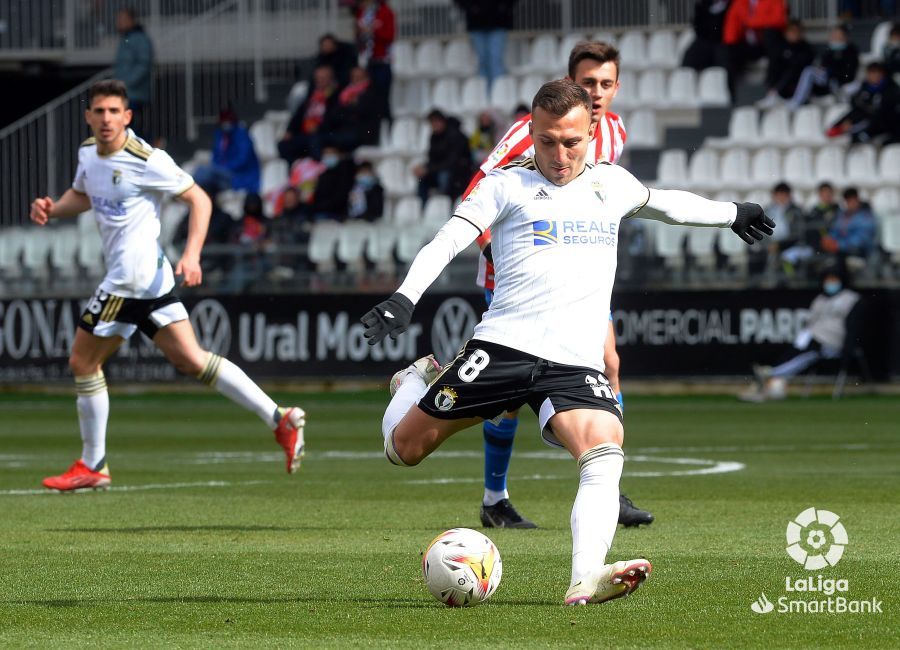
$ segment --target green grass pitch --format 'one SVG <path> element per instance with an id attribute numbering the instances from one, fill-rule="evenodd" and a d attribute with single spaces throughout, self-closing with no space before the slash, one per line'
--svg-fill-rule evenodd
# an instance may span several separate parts
<path id="1" fill-rule="evenodd" d="M 569 513 L 577 485 L 575 463 L 541 444 L 532 414 L 523 414 L 509 482 L 514 503 L 541 526 L 537 531 L 486 531 L 501 550 L 505 568 L 499 590 L 486 605 L 451 610 L 431 598 L 421 581 L 420 556 L 434 535 L 455 525 L 477 528 L 481 488 L 481 435 L 477 428 L 461 433 L 416 469 L 393 468 L 381 456 L 380 420 L 388 396 L 383 392 L 277 395 L 285 403 L 299 402 L 308 412 L 307 456 L 300 474 L 287 476 L 281 452 L 259 421 L 214 394 L 113 395 L 108 450 L 114 491 L 59 496 L 39 493 L 41 477 L 64 470 L 80 453 L 74 402 L 66 396 L 0 394 L 0 647 L 518 647 L 900 648 L 898 544 L 900 536 L 900 402 L 895 397 L 813 398 L 750 406 L 725 397 L 633 397 L 627 400 L 626 454 L 623 491 L 658 517 L 651 527 L 618 531 L 611 558 L 646 557 L 655 564 L 652 578 L 630 598 L 580 609 L 561 606 L 570 571 Z M 810 573 L 785 554 L 787 522 L 810 506 L 838 512 L 850 539 L 838 565 Z M 848 599 L 879 600 L 884 613 L 754 613 L 749 606 L 759 597 L 826 598 L 822 594 L 785 593 L 785 579 L 820 575 L 849 581 Z"/>

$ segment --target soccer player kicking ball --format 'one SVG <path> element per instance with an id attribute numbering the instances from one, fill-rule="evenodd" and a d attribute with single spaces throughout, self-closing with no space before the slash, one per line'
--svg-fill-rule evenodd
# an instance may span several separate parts
<path id="1" fill-rule="evenodd" d="M 44 479 L 43 486 L 60 491 L 105 488 L 111 484 L 105 449 L 109 401 L 102 365 L 137 329 L 151 339 L 177 369 L 212 386 L 239 405 L 257 414 L 274 432 L 287 457 L 288 473 L 298 469 L 304 450 L 305 411 L 297 407 L 281 408 L 231 361 L 200 348 L 182 302 L 172 293 L 176 276 L 183 276 L 183 285 L 190 287 L 201 284 L 200 256 L 211 214 L 211 199 L 161 150 L 152 148 L 127 128 L 131 117 L 124 83 L 106 79 L 91 86 L 85 118 L 94 135 L 81 145 L 74 184 L 56 202 L 49 197 L 34 199 L 29 218 L 42 227 L 52 218 L 72 217 L 93 208 L 102 239 L 107 273 L 80 318 L 69 361 L 75 380 L 79 423 L 83 445 L 82 456 L 64 474 Z M 165 194 L 173 194 L 190 207 L 188 236 L 183 255 L 173 270 L 158 243 L 160 203 Z"/>
<path id="2" fill-rule="evenodd" d="M 624 463 L 622 413 L 604 374 L 603 347 L 616 265 L 618 227 L 623 218 L 643 217 L 681 225 L 730 227 L 749 244 L 772 232 L 773 223 L 756 204 L 711 201 L 687 192 L 647 189 L 627 171 L 615 165 L 585 163 L 586 149 L 592 135 L 590 98 L 583 88 L 566 78 L 543 85 L 533 100 L 531 133 L 535 146 L 535 156 L 490 172 L 457 208 L 454 215 L 418 254 L 397 293 L 362 316 L 370 344 L 401 333 L 409 325 L 416 302 L 454 256 L 490 226 L 493 233 L 493 254 L 496 272 L 494 301 L 457 357 L 442 369 L 428 356 L 394 376 L 394 394 L 383 418 L 384 449 L 389 461 L 400 466 L 416 465 L 455 432 L 528 404 L 538 416 L 542 437 L 549 445 L 566 448 L 577 461 L 581 478 L 570 518 L 573 538 L 571 583 L 564 600 L 568 605 L 602 602 L 632 593 L 648 576 L 652 566 L 644 559 L 607 563 L 619 510 L 619 481 Z"/>

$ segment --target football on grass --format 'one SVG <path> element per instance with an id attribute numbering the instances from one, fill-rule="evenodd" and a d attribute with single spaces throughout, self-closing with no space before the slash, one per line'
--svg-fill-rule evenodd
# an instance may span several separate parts
<path id="1" fill-rule="evenodd" d="M 455 528 L 442 533 L 433 540 L 426 551 L 423 560 L 423 570 L 426 585 L 433 596 L 448 606 L 474 606 L 487 600 L 495 591 L 500 583 L 502 572 L 502 561 L 498 549 L 490 539 L 478 531 L 465 528 Z"/>

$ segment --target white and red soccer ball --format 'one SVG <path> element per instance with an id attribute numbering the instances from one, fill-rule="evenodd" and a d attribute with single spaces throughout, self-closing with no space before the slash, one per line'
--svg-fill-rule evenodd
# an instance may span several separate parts
<path id="1" fill-rule="evenodd" d="M 502 561 L 498 549 L 490 539 L 478 531 L 465 528 L 455 528 L 438 535 L 431 543 L 423 556 L 423 571 L 426 585 L 434 597 L 449 606 L 472 606 L 485 602 L 496 590 L 502 577 Z"/>

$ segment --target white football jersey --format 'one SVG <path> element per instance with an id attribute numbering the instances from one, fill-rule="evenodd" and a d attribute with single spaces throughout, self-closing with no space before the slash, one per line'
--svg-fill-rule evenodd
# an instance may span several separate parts
<path id="1" fill-rule="evenodd" d="M 586 366 L 604 371 L 603 352 L 616 267 L 619 224 L 622 219 L 634 214 L 648 202 L 649 190 L 623 168 L 606 163 L 587 165 L 583 173 L 565 186 L 555 186 L 538 171 L 532 157 L 491 171 L 453 212 L 482 230 L 491 228 L 496 290 L 489 309 L 476 327 L 473 337 L 519 350 L 560 364 Z"/>
<path id="2" fill-rule="evenodd" d="M 129 129 L 125 147 L 109 155 L 99 155 L 94 138 L 90 138 L 81 145 L 73 189 L 89 196 L 102 240 L 106 274 L 100 286 L 101 290 L 120 297 L 144 299 L 155 298 L 170 292 L 174 285 L 173 270 L 157 241 L 160 233 L 160 206 L 165 194 L 181 194 L 194 184 L 192 177 L 179 168 L 165 151 L 155 149 L 139 138 Z"/>

